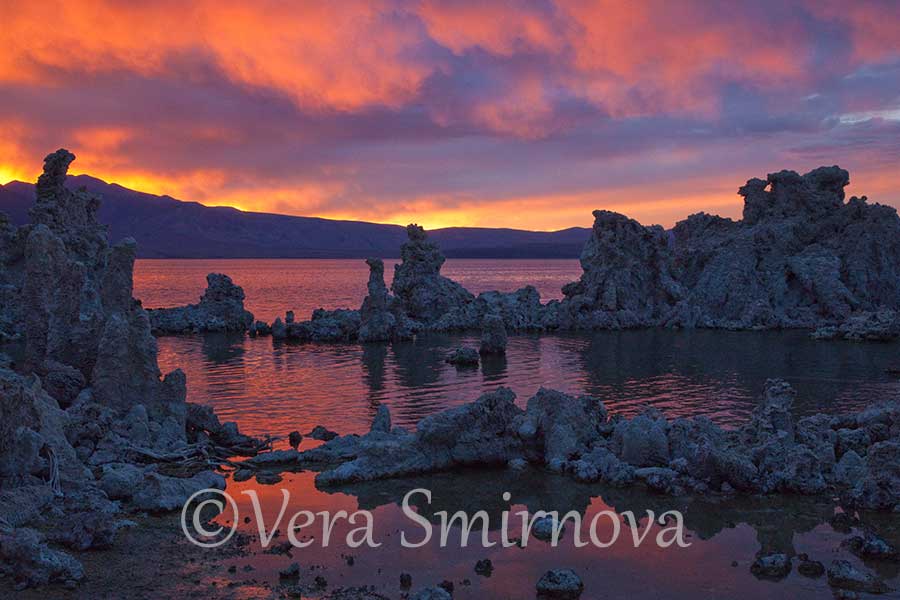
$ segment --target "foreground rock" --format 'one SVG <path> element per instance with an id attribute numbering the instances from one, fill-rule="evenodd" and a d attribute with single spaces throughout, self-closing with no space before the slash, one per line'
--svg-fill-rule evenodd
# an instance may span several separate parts
<path id="1" fill-rule="evenodd" d="M 780 580 L 786 577 L 790 572 L 792 568 L 792 563 L 790 558 L 781 552 L 757 557 L 750 569 L 752 574 L 761 579 Z"/>
<path id="2" fill-rule="evenodd" d="M 80 562 L 63 552 L 51 549 L 37 531 L 25 527 L 11 531 L 0 531 L 0 573 L 13 579 L 18 589 L 54 583 L 74 584 L 84 578 L 84 569 Z"/>
<path id="3" fill-rule="evenodd" d="M 152 309 L 148 310 L 152 329 L 155 334 L 170 334 L 224 331 L 249 331 L 254 324 L 253 315 L 244 309 L 244 290 L 239 286 L 235 285 L 226 274 L 210 273 L 207 277 L 207 288 L 198 304 L 191 304 L 183 307 Z M 254 332 L 258 334 L 264 333 L 267 327 L 262 323 L 254 328 Z"/>
<path id="4" fill-rule="evenodd" d="M 100 200 L 82 191 L 74 192 L 65 187 L 66 172 L 75 156 L 63 149 L 48 156 L 36 187 L 36 202 L 31 211 L 32 223 L 13 230 L 3 220 L 0 253 L 3 260 L 0 322 L 9 336 L 24 339 L 24 360 L 15 364 L 4 356 L 0 362 L 0 572 L 22 587 L 57 582 L 74 585 L 84 574 L 79 562 L 64 552 L 48 546 L 48 542 L 77 550 L 113 547 L 117 532 L 127 521 L 115 516 L 124 510 L 166 511 L 179 508 L 187 497 L 200 489 L 224 486 L 222 477 L 212 472 L 220 458 L 233 454 L 232 443 L 250 454 L 267 445 L 240 435 L 234 423 L 222 425 L 211 411 L 202 411 L 199 423 L 185 401 L 185 376 L 179 369 L 162 377 L 157 362 L 157 348 L 147 313 L 132 296 L 135 243 L 131 239 L 109 247 L 104 227 L 95 221 Z M 55 533 L 48 541 L 27 526 L 38 520 Z"/>

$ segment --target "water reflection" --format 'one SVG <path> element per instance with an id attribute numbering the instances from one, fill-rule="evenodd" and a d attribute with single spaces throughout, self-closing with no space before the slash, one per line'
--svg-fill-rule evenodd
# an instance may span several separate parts
<path id="1" fill-rule="evenodd" d="M 884 371 L 895 362 L 899 344 L 861 344 L 811 341 L 805 332 L 746 332 L 645 330 L 586 334 L 512 336 L 506 357 L 486 357 L 478 369 L 460 369 L 445 362 L 446 354 L 459 345 L 478 345 L 477 335 L 427 335 L 408 342 L 367 345 L 350 344 L 326 345 L 288 343 L 223 334 L 159 338 L 160 363 L 164 371 L 179 367 L 187 371 L 189 400 L 214 405 L 225 418 L 238 421 L 248 432 L 277 434 L 321 424 L 340 432 L 361 432 L 367 430 L 375 406 L 389 404 L 395 423 L 412 427 L 424 416 L 471 400 L 501 384 L 513 388 L 521 405 L 542 386 L 601 397 L 612 411 L 631 415 L 652 404 L 671 417 L 704 414 L 727 427 L 746 417 L 756 404 L 767 377 L 784 377 L 798 389 L 797 413 L 848 411 L 882 399 L 900 399 L 900 380 Z"/>
<path id="2" fill-rule="evenodd" d="M 504 469 L 466 471 L 316 489 L 311 472 L 288 475 L 280 486 L 258 486 L 251 482 L 229 485 L 228 490 L 239 499 L 241 513 L 249 508 L 240 491 L 253 487 L 263 496 L 266 521 L 271 524 L 280 506 L 282 484 L 292 493 L 286 515 L 301 510 L 368 510 L 374 514 L 376 549 L 350 549 L 342 542 L 352 526 L 340 521 L 334 527 L 331 546 L 325 550 L 316 545 L 279 560 L 253 559 L 263 577 L 294 561 L 316 566 L 331 581 L 339 581 L 341 586 L 370 585 L 389 597 L 398 597 L 397 580 L 400 571 L 413 574 L 414 587 L 432 585 L 446 579 L 456 583 L 455 598 L 534 598 L 534 582 L 547 568 L 572 567 L 585 579 L 586 597 L 747 598 L 828 597 L 830 593 L 825 577 L 810 579 L 792 571 L 782 582 L 759 580 L 748 569 L 759 552 L 783 552 L 795 558 L 801 552 L 826 564 L 839 557 L 862 567 L 862 563 L 840 546 L 843 540 L 860 529 L 838 531 L 829 524 L 836 508 L 828 501 L 796 497 L 723 499 L 717 498 L 673 498 L 650 494 L 635 488 L 617 489 L 598 484 L 582 484 L 536 468 L 519 474 Z M 582 518 L 582 539 L 587 539 L 587 525 L 600 511 L 631 512 L 638 517 L 675 510 L 682 512 L 690 548 L 659 548 L 653 541 L 659 528 L 653 527 L 649 539 L 635 548 L 631 530 L 623 519 L 619 539 L 609 548 L 575 547 L 572 527 L 568 528 L 557 548 L 532 538 L 525 548 L 500 546 L 502 512 L 510 511 L 509 539 L 517 536 L 518 521 L 511 516 L 520 511 L 576 511 Z M 462 511 L 471 516 L 482 510 L 488 514 L 490 540 L 499 543 L 489 548 L 482 547 L 480 525 L 468 535 L 469 546 L 460 548 L 461 528 L 453 527 L 447 548 L 439 548 L 439 511 L 451 514 Z M 409 540 L 422 540 L 423 529 L 401 512 L 401 501 L 410 490 L 425 488 L 433 493 L 430 504 L 420 493 L 411 497 L 415 511 L 435 525 L 433 541 L 419 549 L 403 548 L 399 541 L 403 531 Z M 900 525 L 894 517 L 863 514 L 863 524 L 894 544 L 900 542 Z M 864 564 L 896 588 L 898 571 L 896 564 L 871 562 Z M 495 566 L 491 578 L 475 576 L 474 562 L 489 557 Z M 600 540 L 614 539 L 611 521 L 598 518 L 597 531 Z M 343 557 L 352 553 L 356 566 L 348 569 Z M 510 501 L 503 501 L 502 492 L 510 492 Z M 647 527 L 646 521 L 639 522 L 639 531 Z M 254 532 L 255 524 L 243 528 Z"/>

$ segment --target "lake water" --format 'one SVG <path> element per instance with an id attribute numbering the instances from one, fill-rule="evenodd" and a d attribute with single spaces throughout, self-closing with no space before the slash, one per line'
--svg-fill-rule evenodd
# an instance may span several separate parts
<path id="1" fill-rule="evenodd" d="M 502 385 L 513 389 L 522 404 L 542 386 L 577 394 L 589 393 L 603 399 L 612 411 L 629 415 L 653 405 L 671 417 L 705 414 L 726 426 L 746 417 L 757 402 L 767 377 L 783 377 L 798 389 L 797 414 L 856 409 L 875 399 L 900 398 L 900 380 L 885 373 L 886 368 L 900 361 L 897 344 L 863 344 L 811 341 L 806 332 L 637 331 L 511 336 L 506 358 L 486 360 L 479 369 L 459 369 L 444 362 L 447 353 L 461 344 L 477 345 L 477 335 L 423 335 L 414 341 L 388 344 L 300 344 L 225 334 L 159 338 L 160 366 L 164 372 L 179 367 L 187 373 L 189 400 L 212 404 L 222 416 L 239 421 L 248 432 L 281 434 L 322 424 L 341 433 L 366 431 L 378 404 L 388 404 L 396 423 L 409 427 L 428 414 L 475 399 L 478 395 Z M 268 320 L 290 308 L 304 319 L 316 308 L 359 307 L 364 296 L 368 269 L 362 260 L 140 260 L 135 268 L 135 295 L 149 308 L 196 302 L 205 287 L 206 272 L 223 271 L 245 288 L 247 309 Z M 580 275 L 578 261 L 448 260 L 443 272 L 476 293 L 491 289 L 510 291 L 534 281 L 543 298 L 560 297 L 560 287 Z"/>
<path id="2" fill-rule="evenodd" d="M 332 586 L 369 585 L 388 598 L 400 597 L 399 572 L 412 573 L 415 588 L 449 579 L 456 583 L 454 598 L 534 598 L 534 583 L 547 568 L 574 567 L 585 580 L 586 598 L 789 598 L 830 596 L 826 580 L 801 577 L 795 570 L 782 582 L 760 581 L 748 572 L 758 550 L 806 553 L 827 564 L 836 557 L 862 564 L 839 547 L 846 535 L 828 525 L 832 504 L 799 499 L 723 501 L 714 498 L 675 499 L 581 484 L 540 471 L 523 475 L 481 470 L 325 490 L 316 489 L 311 472 L 288 474 L 278 486 L 229 482 L 228 490 L 237 497 L 242 516 L 251 509 L 240 491 L 255 489 L 277 513 L 281 486 L 292 492 L 288 515 L 297 510 L 373 510 L 382 549 L 350 549 L 342 543 L 295 551 L 293 558 L 263 554 L 231 559 L 240 582 L 243 565 L 253 564 L 255 581 L 278 583 L 278 570 L 295 561 L 324 575 Z M 386 344 L 302 344 L 224 334 L 159 338 L 159 361 L 163 372 L 179 367 L 187 373 L 189 401 L 212 404 L 223 418 L 236 421 L 248 433 L 282 435 L 321 424 L 341 433 L 364 432 L 380 403 L 389 405 L 395 424 L 414 426 L 423 416 L 476 399 L 477 395 L 501 385 L 512 387 L 521 405 L 542 386 L 601 397 L 612 412 L 630 415 L 653 405 L 669 416 L 707 415 L 727 427 L 742 421 L 755 406 L 767 377 L 783 377 L 798 389 L 797 415 L 855 410 L 879 399 L 900 399 L 900 381 L 884 371 L 900 362 L 900 345 L 810 341 L 806 332 L 641 331 L 555 335 L 513 335 L 505 358 L 486 361 L 478 369 L 458 369 L 443 362 L 452 347 L 478 342 L 472 335 L 426 335 L 409 342 Z M 525 549 L 440 548 L 404 549 L 398 545 L 397 531 L 411 528 L 397 505 L 405 492 L 418 486 L 433 489 L 434 504 L 445 510 L 575 510 L 587 518 L 601 510 L 683 510 L 693 546 L 668 550 L 622 542 L 604 550 L 532 543 Z M 140 261 L 136 264 L 135 295 L 149 308 L 196 302 L 209 271 L 225 272 L 246 289 L 248 309 L 267 321 L 291 308 L 303 319 L 315 308 L 358 307 L 365 293 L 367 269 L 362 260 Z M 510 291 L 531 282 L 545 299 L 560 297 L 559 287 L 580 275 L 578 261 L 448 260 L 443 272 L 476 293 L 490 289 Z M 900 544 L 897 517 L 870 517 L 881 534 Z M 897 565 L 865 565 L 899 587 Z M 496 570 L 489 579 L 473 573 L 475 560 L 490 557 Z M 253 597 L 255 583 L 244 582 L 245 597 Z M 241 532 L 254 533 L 256 524 L 241 524 Z M 339 541 L 348 527 L 338 525 L 334 534 Z M 510 503 L 500 499 L 505 490 L 513 493 Z M 429 517 L 437 507 L 420 506 Z"/>

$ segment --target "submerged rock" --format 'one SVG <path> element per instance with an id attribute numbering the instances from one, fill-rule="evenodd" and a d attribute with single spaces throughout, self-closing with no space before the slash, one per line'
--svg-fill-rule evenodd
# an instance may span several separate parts
<path id="1" fill-rule="evenodd" d="M 459 347 L 447 356 L 446 361 L 447 363 L 459 366 L 466 366 L 477 367 L 480 361 L 479 353 L 477 349 L 470 347 Z"/>
<path id="2" fill-rule="evenodd" d="M 798 565 L 797 570 L 800 575 L 811 578 L 817 578 L 823 576 L 826 571 L 825 567 L 821 562 L 810 559 L 802 554 L 800 562 Z"/>
<path id="3" fill-rule="evenodd" d="M 548 515 L 534 520 L 531 530 L 533 536 L 538 539 L 544 541 L 552 541 L 555 535 L 560 539 L 565 531 L 564 525 L 558 524 L 556 519 L 552 516 Z M 559 527 L 559 533 L 556 534 L 557 527 Z"/>
<path id="4" fill-rule="evenodd" d="M 485 577 L 490 577 L 493 572 L 493 565 L 491 559 L 481 559 L 476 562 L 474 569 L 476 574 Z"/>
<path id="5" fill-rule="evenodd" d="M 584 589 L 583 583 L 580 577 L 571 569 L 552 569 L 543 574 L 536 585 L 536 588 L 539 598 L 566 600 L 574 600 L 580 597 Z"/>
<path id="6" fill-rule="evenodd" d="M 452 600 L 452 595 L 442 587 L 436 585 L 435 587 L 425 588 L 416 592 L 409 597 L 409 600 Z"/>
<path id="7" fill-rule="evenodd" d="M 852 553 L 862 558 L 889 561 L 900 561 L 900 553 L 897 548 L 885 540 L 872 533 L 867 531 L 861 536 L 854 536 L 846 540 L 842 545 L 847 547 Z"/>
<path id="8" fill-rule="evenodd" d="M 244 290 L 239 286 L 235 285 L 227 275 L 210 272 L 207 276 L 207 288 L 198 304 L 191 304 L 183 307 L 152 309 L 147 310 L 154 334 L 170 334 L 218 331 L 248 331 L 254 323 L 252 313 L 244 309 Z"/>

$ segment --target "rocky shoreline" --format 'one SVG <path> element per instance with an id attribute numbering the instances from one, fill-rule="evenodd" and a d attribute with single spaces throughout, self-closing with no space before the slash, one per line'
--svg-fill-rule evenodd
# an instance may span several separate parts
<path id="1" fill-rule="evenodd" d="M 325 488 L 377 480 L 421 475 L 471 467 L 505 467 L 517 471 L 533 465 L 566 475 L 581 483 L 601 482 L 622 487 L 641 485 L 653 492 L 676 496 L 691 494 L 723 496 L 781 494 L 837 497 L 846 509 L 900 512 L 900 405 L 893 403 L 873 406 L 857 414 L 835 416 L 819 414 L 796 420 L 791 416 L 795 392 L 784 380 L 769 380 L 761 402 L 748 422 L 734 429 L 723 429 L 704 417 L 669 419 L 653 408 L 631 419 L 609 414 L 601 400 L 589 396 L 575 397 L 543 388 L 521 409 L 514 403 L 515 395 L 505 387 L 485 394 L 473 402 L 426 417 L 411 431 L 391 426 L 387 407 L 381 406 L 369 434 L 337 436 L 310 450 L 280 450 L 258 454 L 240 463 L 248 475 L 304 469 L 317 471 L 316 484 Z"/>
<path id="2" fill-rule="evenodd" d="M 252 321 L 243 310 L 243 291 L 235 285 L 223 292 L 212 280 L 206 294 L 227 295 L 226 310 L 206 310 L 203 304 L 150 313 L 157 333 L 234 329 L 300 341 L 339 342 L 378 342 L 409 338 L 419 332 L 480 330 L 488 317 L 499 316 L 506 331 L 560 331 L 660 327 L 740 330 L 811 329 L 817 339 L 892 340 L 900 336 L 900 218 L 892 207 L 868 203 L 866 197 L 845 198 L 843 189 L 849 182 L 849 172 L 836 167 L 821 167 L 802 176 L 789 170 L 750 180 L 738 191 L 744 198 L 743 220 L 737 221 L 703 213 L 692 215 L 668 231 L 659 226 L 645 226 L 623 215 L 603 210 L 595 211 L 592 233 L 581 254 L 582 278 L 563 287 L 564 299 L 543 304 L 534 286 L 507 293 L 492 291 L 475 295 L 439 273 L 446 257 L 420 226 L 410 224 L 389 291 L 385 283 L 383 261 L 369 258 L 368 294 L 360 309 L 316 310 L 309 321 L 296 322 L 291 314 L 271 325 Z"/>

